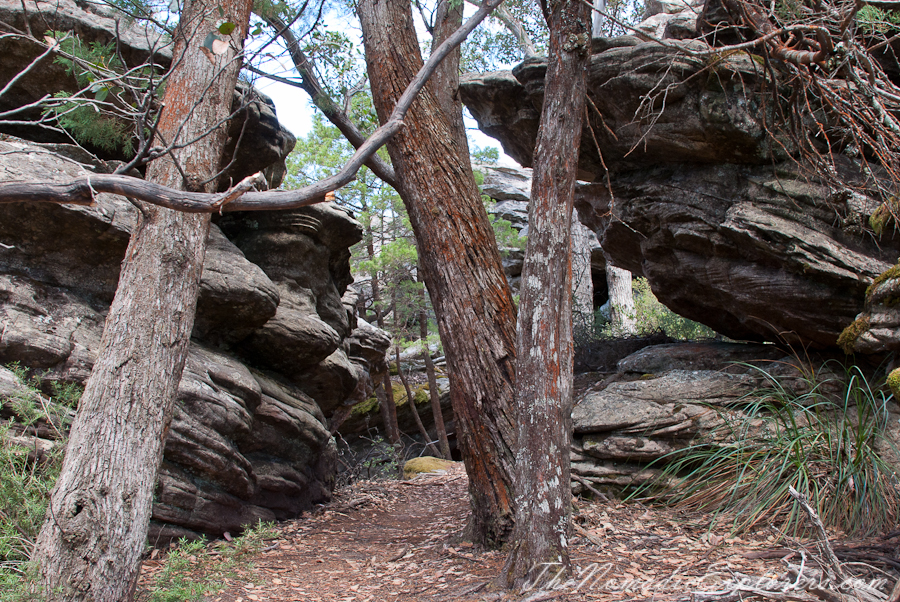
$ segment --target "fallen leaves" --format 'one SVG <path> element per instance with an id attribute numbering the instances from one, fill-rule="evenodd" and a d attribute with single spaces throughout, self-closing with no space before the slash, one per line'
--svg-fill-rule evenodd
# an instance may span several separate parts
<path id="1" fill-rule="evenodd" d="M 330 505 L 298 519 L 281 523 L 268 551 L 258 555 L 253 566 L 240 567 L 234 579 L 227 580 L 227 589 L 209 602 L 465 602 L 510 601 L 515 598 L 489 587 L 504 565 L 506 553 L 486 550 L 456 539 L 465 527 L 469 514 L 466 478 L 460 466 L 443 475 L 422 475 L 411 481 L 359 482 L 337 491 Z M 637 601 L 672 602 L 690 600 L 693 592 L 713 589 L 727 583 L 737 574 L 766 576 L 784 573 L 783 558 L 793 553 L 767 531 L 732 537 L 725 525 L 710 525 L 709 515 L 688 515 L 667 509 L 612 502 L 578 501 L 579 511 L 574 517 L 570 551 L 580 585 L 542 599 L 566 601 Z M 145 570 L 158 570 L 159 560 L 146 561 Z"/>

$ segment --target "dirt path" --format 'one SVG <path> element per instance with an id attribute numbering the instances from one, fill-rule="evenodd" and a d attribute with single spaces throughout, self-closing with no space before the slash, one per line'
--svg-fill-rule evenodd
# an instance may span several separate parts
<path id="1" fill-rule="evenodd" d="M 226 580 L 226 590 L 210 598 L 210 602 L 389 602 L 438 601 L 460 602 L 515 599 L 495 591 L 490 584 L 502 568 L 505 556 L 502 552 L 480 550 L 467 543 L 455 542 L 455 536 L 464 528 L 468 511 L 465 474 L 460 465 L 443 474 L 422 475 L 411 481 L 361 482 L 336 492 L 334 501 L 320 512 L 278 525 L 278 536 L 236 578 Z M 640 505 L 580 501 L 571 549 L 573 561 L 581 572 L 582 585 L 531 597 L 535 600 L 586 601 L 652 600 L 659 601 L 690 600 L 691 591 L 712 590 L 738 573 L 769 577 L 785 572 L 781 557 L 791 554 L 790 550 L 772 551 L 776 535 L 771 531 L 732 539 L 725 528 L 709 529 L 702 516 L 687 517 L 666 509 L 649 509 Z M 145 562 L 145 572 L 158 570 L 159 560 Z"/>

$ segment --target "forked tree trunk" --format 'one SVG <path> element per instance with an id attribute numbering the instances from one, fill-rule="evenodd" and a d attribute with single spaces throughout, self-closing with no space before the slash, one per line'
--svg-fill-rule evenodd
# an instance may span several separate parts
<path id="1" fill-rule="evenodd" d="M 209 215 L 186 214 L 151 206 L 142 206 L 142 215 L 131 236 L 115 296 L 105 324 L 100 351 L 73 424 L 64 461 L 36 547 L 44 599 L 58 601 L 122 602 L 131 598 L 144 548 L 157 472 L 192 329 L 209 225 Z M 228 116 L 240 64 L 231 48 L 213 64 L 199 49 L 206 34 L 215 30 L 221 4 L 227 19 L 239 25 L 230 38 L 239 47 L 247 30 L 251 2 L 244 0 L 195 1 L 186 3 L 176 35 L 175 66 L 168 83 L 159 131 L 166 141 L 194 139 Z M 216 173 L 227 133 L 221 126 L 210 135 L 178 153 L 178 161 L 193 183 L 205 181 Z M 184 181 L 170 159 L 160 159 L 148 169 L 148 179 L 172 187 L 181 187 Z M 214 192 L 215 182 L 204 188 Z"/>
<path id="2" fill-rule="evenodd" d="M 420 292 L 420 308 L 419 316 L 420 332 L 420 339 L 423 345 L 423 356 L 428 382 L 429 393 L 436 431 L 442 455 L 447 460 L 451 460 L 451 452 L 441 405 L 435 370 L 427 340 L 428 336 L 428 324 L 427 313 L 425 309 L 425 292 L 424 287 Z M 422 282 L 422 271 L 417 269 L 419 281 Z"/>
<path id="3" fill-rule="evenodd" d="M 513 300 L 503 273 L 494 235 L 472 174 L 468 154 L 458 141 L 453 122 L 445 116 L 432 88 L 427 86 L 415 101 L 404 121 L 404 127 L 387 145 L 417 241 L 420 262 L 435 311 L 448 362 L 452 402 L 457 422 L 457 436 L 468 475 L 474 540 L 495 546 L 509 537 L 513 523 L 511 480 L 516 419 L 513 404 L 515 333 Z M 361 0 L 358 6 L 362 27 L 373 100 L 382 123 L 422 63 L 408 0 Z"/>
<path id="4" fill-rule="evenodd" d="M 516 503 L 516 526 L 504 577 L 507 587 L 522 587 L 570 571 L 567 545 L 571 500 L 569 450 L 570 446 L 573 363 L 572 318 L 572 221 L 574 189 L 585 102 L 585 73 L 590 54 L 590 9 L 578 0 L 560 0 L 549 4 L 550 52 L 542 114 L 535 155 L 532 194 L 529 210 L 529 233 L 524 264 L 518 326 L 516 406 L 519 412 L 515 481 Z"/>

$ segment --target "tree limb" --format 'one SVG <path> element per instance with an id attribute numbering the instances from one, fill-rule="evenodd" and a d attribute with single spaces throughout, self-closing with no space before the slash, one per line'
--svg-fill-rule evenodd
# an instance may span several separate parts
<path id="1" fill-rule="evenodd" d="M 325 116 L 345 137 L 354 148 L 360 148 L 366 140 L 365 136 L 332 99 L 319 82 L 306 55 L 300 48 L 299 42 L 287 24 L 276 16 L 268 16 L 264 19 L 276 29 L 286 44 L 288 51 L 295 68 L 301 77 L 298 86 L 308 93 L 313 103 Z M 378 177 L 396 189 L 397 185 L 396 176 L 392 166 L 378 156 L 373 154 L 365 163 Z"/>
<path id="2" fill-rule="evenodd" d="M 196 213 L 210 213 L 215 211 L 286 210 L 323 202 L 326 194 L 349 183 L 363 164 L 403 126 L 403 119 L 416 97 L 442 60 L 469 35 L 471 31 L 503 0 L 490 0 L 453 34 L 435 49 L 428 61 L 424 64 L 398 101 L 389 119 L 368 138 L 337 174 L 294 191 L 275 191 L 249 192 L 221 207 L 217 206 L 223 195 L 211 193 L 193 193 L 166 187 L 131 176 L 93 174 L 66 184 L 51 184 L 39 182 L 13 182 L 0 184 L 0 203 L 19 202 L 47 202 L 92 205 L 95 192 L 119 194 L 180 211 Z"/>

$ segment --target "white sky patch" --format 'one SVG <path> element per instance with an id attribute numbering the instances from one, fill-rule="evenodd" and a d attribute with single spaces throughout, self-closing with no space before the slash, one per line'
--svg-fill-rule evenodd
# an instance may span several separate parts
<path id="1" fill-rule="evenodd" d="M 312 128 L 312 120 L 315 109 L 307 93 L 299 88 L 265 78 L 245 71 L 246 75 L 251 76 L 256 87 L 271 98 L 275 104 L 279 121 L 299 139 L 308 135 Z M 465 125 L 471 151 L 477 148 L 496 148 L 499 152 L 499 165 L 509 167 L 521 167 L 516 161 L 504 153 L 500 143 L 478 130 L 476 121 L 464 110 Z M 291 65 L 289 57 L 283 56 L 265 61 L 261 68 L 266 71 L 290 79 L 294 78 L 296 74 Z M 324 17 L 328 27 L 335 27 L 354 38 L 353 41 L 361 50 L 362 46 L 361 32 L 357 23 L 349 24 L 344 18 L 336 22 L 334 15 Z M 429 38 L 418 14 L 413 12 L 419 41 Z M 476 9 L 467 3 L 466 11 L 471 14 Z M 278 46 L 274 44 L 268 48 L 274 53 Z"/>

